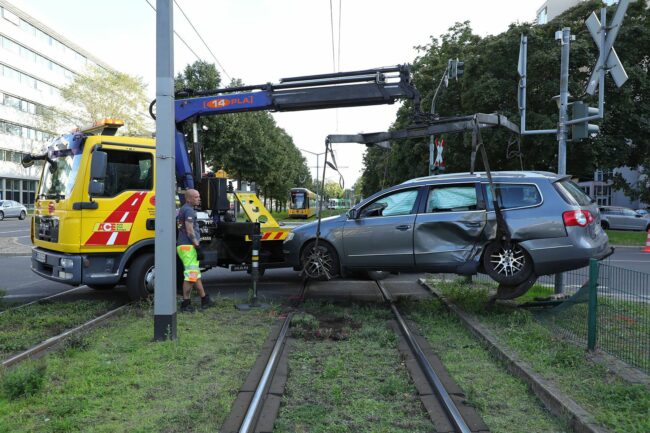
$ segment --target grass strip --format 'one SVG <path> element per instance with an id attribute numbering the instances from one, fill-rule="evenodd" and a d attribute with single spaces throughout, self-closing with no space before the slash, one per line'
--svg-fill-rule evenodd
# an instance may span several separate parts
<path id="1" fill-rule="evenodd" d="M 468 312 L 474 314 L 476 319 L 489 328 L 503 345 L 516 352 L 522 360 L 528 363 L 534 371 L 545 379 L 553 382 L 559 389 L 593 415 L 598 422 L 615 432 L 635 433 L 650 432 L 650 393 L 644 385 L 632 385 L 622 380 L 604 367 L 589 360 L 584 347 L 580 347 L 563 338 L 548 327 L 536 320 L 533 312 L 498 305 L 493 308 L 487 308 L 487 291 L 462 282 L 442 283 L 438 282 L 434 285 L 440 290 L 454 303 Z M 577 320 L 582 320 L 580 315 L 576 315 Z"/>
<path id="2" fill-rule="evenodd" d="M 267 335 L 269 326 L 276 321 L 276 311 L 253 311 L 242 313 L 234 309 L 232 301 L 220 299 L 216 308 L 192 314 L 178 314 L 177 325 L 178 338 L 174 341 L 153 342 L 153 321 L 151 309 L 132 309 L 117 320 L 84 336 L 71 340 L 65 349 L 38 361 L 30 361 L 2 374 L 0 402 L 0 432 L 153 432 L 214 432 L 221 426 Z M 15 393 L 20 384 L 25 392 Z"/>
<path id="3" fill-rule="evenodd" d="M 647 233 L 644 231 L 633 231 L 611 230 L 606 230 L 609 239 L 609 243 L 612 245 L 637 246 L 644 246 L 646 242 L 647 237 Z"/>
<path id="4" fill-rule="evenodd" d="M 390 312 L 381 305 L 341 305 L 323 304 L 313 301 L 305 304 L 305 313 L 295 315 L 292 324 L 292 334 L 296 341 L 289 356 L 289 378 L 279 415 L 275 425 L 275 432 L 341 433 L 346 432 L 430 432 L 433 427 L 404 366 L 397 348 L 397 335 L 387 327 L 387 320 L 391 318 Z"/>
<path id="5" fill-rule="evenodd" d="M 84 323 L 118 306 L 118 302 L 78 300 L 69 302 L 47 302 L 33 304 L 22 308 L 6 311 L 0 315 L 0 359 L 5 359 L 55 335 Z"/>

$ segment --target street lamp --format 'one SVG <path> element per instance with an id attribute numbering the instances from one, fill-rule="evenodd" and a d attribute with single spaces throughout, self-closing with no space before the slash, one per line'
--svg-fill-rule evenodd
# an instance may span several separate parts
<path id="1" fill-rule="evenodd" d="M 317 164 L 316 166 L 317 174 L 316 178 L 318 179 L 319 171 L 319 159 L 320 155 L 324 155 L 326 152 L 317 153 L 312 151 L 300 148 L 298 149 L 302 151 L 302 152 L 306 152 L 310 154 L 315 155 L 317 159 Z M 316 184 L 316 194 L 319 195 L 319 185 L 317 181 Z"/>

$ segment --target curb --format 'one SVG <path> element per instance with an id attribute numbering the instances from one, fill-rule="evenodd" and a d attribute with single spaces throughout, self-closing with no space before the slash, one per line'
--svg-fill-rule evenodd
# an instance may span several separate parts
<path id="1" fill-rule="evenodd" d="M 561 393 L 553 383 L 537 375 L 532 369 L 529 364 L 519 359 L 515 352 L 499 345 L 496 338 L 489 329 L 451 303 L 440 293 L 435 289 L 427 284 L 425 280 L 421 278 L 417 281 L 435 296 L 440 299 L 447 309 L 453 312 L 458 317 L 465 328 L 486 347 L 493 357 L 502 362 L 510 373 L 524 381 L 536 396 L 553 415 L 565 420 L 573 431 L 577 433 L 608 433 L 608 430 L 598 425 L 593 416 L 572 399 Z"/>

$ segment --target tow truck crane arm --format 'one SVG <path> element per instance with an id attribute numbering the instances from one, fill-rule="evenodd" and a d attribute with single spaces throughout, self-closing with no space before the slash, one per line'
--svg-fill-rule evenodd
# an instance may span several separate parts
<path id="1" fill-rule="evenodd" d="M 194 188 L 201 176 L 200 150 L 196 142 L 193 151 L 195 158 L 193 171 L 188 153 L 182 128 L 184 122 L 204 116 L 241 112 L 264 111 L 295 111 L 370 105 L 391 104 L 401 98 L 412 99 L 416 114 L 420 116 L 420 94 L 412 84 L 410 70 L 406 64 L 397 66 L 357 71 L 293 77 L 281 79 L 279 84 L 268 84 L 227 88 L 199 92 L 185 91 L 178 93 L 175 105 L 176 138 L 175 143 L 176 165 L 176 174 L 182 188 Z M 153 118 L 153 105 L 153 101 L 150 110 Z"/>

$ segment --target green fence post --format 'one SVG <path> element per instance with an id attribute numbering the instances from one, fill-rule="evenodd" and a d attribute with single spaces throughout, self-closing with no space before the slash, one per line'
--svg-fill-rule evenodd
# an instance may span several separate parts
<path id="1" fill-rule="evenodd" d="M 599 263 L 597 260 L 592 258 L 589 263 L 589 287 L 588 310 L 588 337 L 587 346 L 588 350 L 592 351 L 595 349 L 597 337 L 597 295 L 598 285 Z"/>

